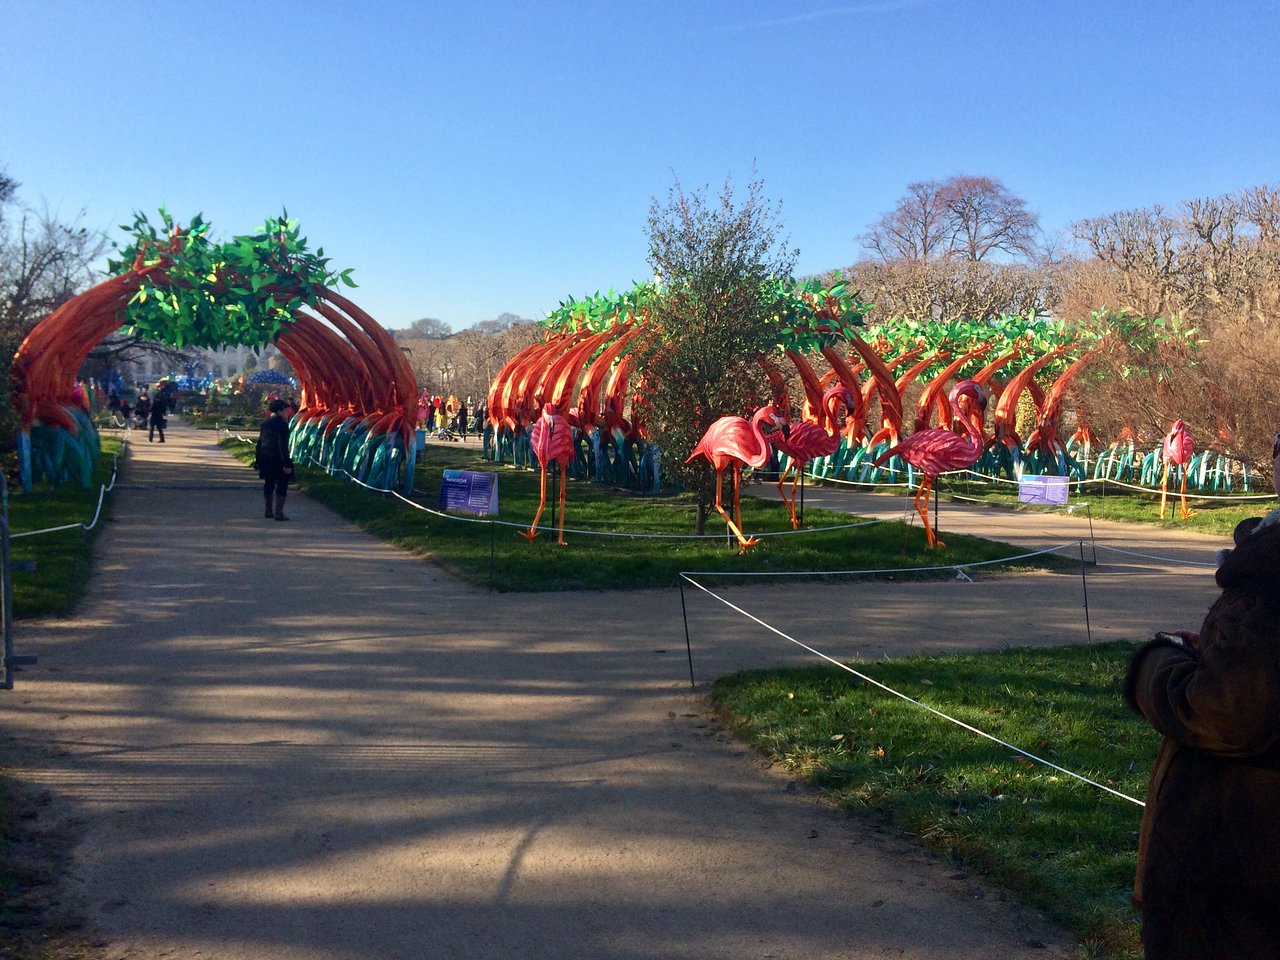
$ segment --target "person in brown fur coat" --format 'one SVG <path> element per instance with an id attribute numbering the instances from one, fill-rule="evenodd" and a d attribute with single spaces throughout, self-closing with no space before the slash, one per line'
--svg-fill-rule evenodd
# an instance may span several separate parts
<path id="1" fill-rule="evenodd" d="M 1263 518 L 1243 521 L 1236 529 L 1236 549 L 1222 552 L 1216 578 L 1223 592 L 1209 610 L 1199 633 L 1160 634 L 1136 651 L 1127 669 L 1124 691 L 1126 703 L 1163 735 L 1150 780 L 1140 837 L 1134 901 L 1142 913 L 1144 954 L 1150 960 L 1275 960 L 1280 957 L 1280 509 Z"/>

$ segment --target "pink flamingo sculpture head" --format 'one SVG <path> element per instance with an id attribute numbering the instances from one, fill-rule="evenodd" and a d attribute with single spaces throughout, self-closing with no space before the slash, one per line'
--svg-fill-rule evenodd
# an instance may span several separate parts
<path id="1" fill-rule="evenodd" d="M 1187 507 L 1186 494 L 1187 468 L 1194 454 L 1194 439 L 1183 421 L 1179 419 L 1171 424 L 1162 444 L 1162 457 L 1164 464 L 1161 485 L 1161 520 L 1165 516 L 1168 476 L 1172 466 L 1176 465 L 1182 468 L 1181 488 L 1181 516 L 1184 521 L 1193 514 Z"/>
<path id="2" fill-rule="evenodd" d="M 822 398 L 822 408 L 829 430 L 809 420 L 784 426 L 783 430 L 770 436 L 770 440 L 779 451 L 787 455 L 790 462 L 780 474 L 777 483 L 779 493 L 787 509 L 794 529 L 798 529 L 801 523 L 796 508 L 796 488 L 803 475 L 804 468 L 811 460 L 834 453 L 839 447 L 841 440 L 840 422 L 837 417 L 837 409 L 842 403 L 850 413 L 857 408 L 851 391 L 842 384 L 827 389 Z M 790 498 L 784 489 L 784 483 L 788 475 L 792 477 Z"/>
<path id="3" fill-rule="evenodd" d="M 758 538 L 747 538 L 741 530 L 740 478 L 743 467 L 758 469 L 768 463 L 770 456 L 770 444 L 763 431 L 763 424 L 768 422 L 778 429 L 785 422 L 779 411 L 771 405 L 759 407 L 749 422 L 740 416 L 727 416 L 718 419 L 710 426 L 685 462 L 691 462 L 701 456 L 711 463 L 716 475 L 716 491 L 715 508 L 739 542 L 741 554 L 758 543 Z M 723 471 L 732 469 L 734 512 L 732 518 L 724 509 L 722 501 Z"/>
<path id="4" fill-rule="evenodd" d="M 549 402 L 543 406 L 541 414 L 532 426 L 530 433 L 531 446 L 540 464 L 540 504 L 529 530 L 518 532 L 531 543 L 538 535 L 537 527 L 546 503 L 547 472 L 552 461 L 559 463 L 561 476 L 559 505 L 558 544 L 564 546 L 564 517 L 568 466 L 575 456 L 572 429 L 568 421 L 558 414 L 555 404 Z"/>
<path id="5" fill-rule="evenodd" d="M 924 525 L 928 546 L 942 549 L 946 545 L 938 538 L 929 521 L 928 500 L 936 478 L 943 472 L 969 467 L 980 458 L 986 443 L 982 427 L 986 406 L 986 392 L 975 381 L 962 381 L 952 388 L 948 397 L 953 419 L 957 419 L 964 432 L 963 436 L 940 427 L 916 431 L 875 459 L 874 466 L 880 466 L 896 453 L 922 473 L 923 478 L 914 500 L 914 506 Z"/>

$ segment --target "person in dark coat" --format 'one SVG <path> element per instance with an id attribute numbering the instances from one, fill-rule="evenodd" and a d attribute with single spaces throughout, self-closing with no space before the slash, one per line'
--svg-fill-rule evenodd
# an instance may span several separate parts
<path id="1" fill-rule="evenodd" d="M 1235 531 L 1236 549 L 1222 552 L 1216 579 L 1223 592 L 1209 610 L 1199 633 L 1161 634 L 1134 652 L 1123 686 L 1126 703 L 1163 735 L 1150 780 L 1140 837 L 1134 901 L 1142 913 L 1145 956 L 1150 960 L 1262 960 L 1280 957 L 1280 509 L 1242 522 Z"/>
<path id="2" fill-rule="evenodd" d="M 261 423 L 255 461 L 259 475 L 264 482 L 265 518 L 285 521 L 289 519 L 284 513 L 288 484 L 294 475 L 294 467 L 289 454 L 289 423 L 285 416 L 286 401 L 277 398 L 270 401 L 268 408 L 270 415 Z"/>
<path id="3" fill-rule="evenodd" d="M 167 414 L 169 410 L 169 401 L 167 393 L 163 391 L 158 391 L 150 406 L 148 440 L 152 442 L 156 433 L 159 432 L 159 443 L 165 443 L 164 431 L 167 425 Z"/>

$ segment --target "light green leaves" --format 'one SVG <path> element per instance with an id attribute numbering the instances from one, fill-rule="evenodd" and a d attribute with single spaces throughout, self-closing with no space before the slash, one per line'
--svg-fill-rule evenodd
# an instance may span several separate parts
<path id="1" fill-rule="evenodd" d="M 140 212 L 126 229 L 132 240 L 109 265 L 118 275 L 140 269 L 143 281 L 127 309 L 126 325 L 145 338 L 160 340 L 179 347 L 187 345 L 213 347 L 232 343 L 259 346 L 272 339 L 302 305 L 315 303 L 317 289 L 341 283 L 354 288 L 351 268 L 336 274 L 330 271 L 322 250 L 311 253 L 296 221 L 283 217 L 268 219 L 252 233 L 215 244 L 209 237 L 210 224 L 198 213 L 184 229 L 161 207 L 158 226 Z"/>

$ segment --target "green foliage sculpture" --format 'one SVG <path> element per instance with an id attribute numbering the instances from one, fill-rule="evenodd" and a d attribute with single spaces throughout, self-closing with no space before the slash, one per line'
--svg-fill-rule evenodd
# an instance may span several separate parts
<path id="1" fill-rule="evenodd" d="M 98 441 L 87 415 L 88 399 L 75 377 L 90 349 L 120 327 L 175 346 L 223 347 L 275 343 L 298 372 L 302 383 L 302 408 L 296 422 L 295 443 L 305 428 L 331 434 L 350 421 L 359 421 L 362 439 L 351 459 L 326 465 L 358 468 L 360 478 L 387 489 L 400 472 L 411 485 L 415 446 L 412 442 L 417 388 L 406 360 L 384 329 L 333 289 L 341 283 L 354 287 L 349 270 L 332 271 L 322 249 L 312 252 L 297 225 L 285 215 L 267 220 L 257 231 L 219 243 L 210 239 L 208 222 L 198 215 L 183 228 L 162 208 L 159 226 L 140 213 L 129 227 L 130 241 L 110 264 L 113 276 L 62 305 L 32 330 L 13 358 L 14 403 L 20 422 L 19 454 L 24 488 L 41 478 L 55 484 L 74 479 L 87 484 Z"/>

